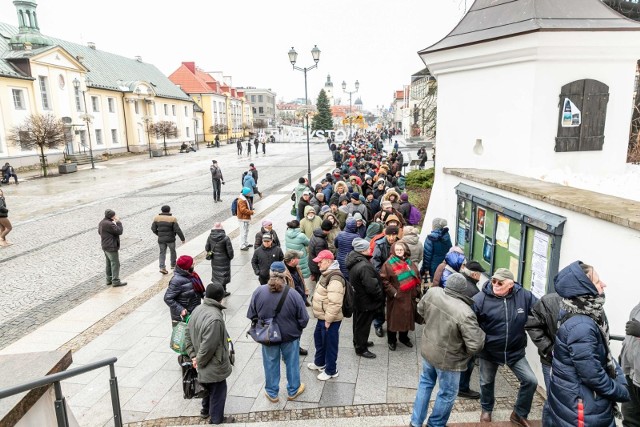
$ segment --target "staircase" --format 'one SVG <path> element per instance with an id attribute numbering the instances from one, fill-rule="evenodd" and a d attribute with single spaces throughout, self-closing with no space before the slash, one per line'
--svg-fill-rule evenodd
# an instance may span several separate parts
<path id="1" fill-rule="evenodd" d="M 80 165 L 90 164 L 91 162 L 91 158 L 89 154 L 83 153 L 81 154 L 70 154 L 66 155 L 66 158 L 72 162 L 77 164 Z M 94 163 L 100 162 L 103 161 L 102 156 L 95 156 L 94 154 Z"/>

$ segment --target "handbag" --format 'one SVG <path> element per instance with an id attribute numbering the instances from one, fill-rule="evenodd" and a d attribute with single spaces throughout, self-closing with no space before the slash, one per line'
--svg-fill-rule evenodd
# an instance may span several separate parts
<path id="1" fill-rule="evenodd" d="M 293 216 L 297 216 L 297 210 L 295 202 L 294 202 L 293 206 L 290 212 L 291 215 Z"/>
<path id="2" fill-rule="evenodd" d="M 213 259 L 213 253 L 212 251 L 208 251 L 206 254 L 206 255 L 205 259 L 209 261 Z"/>
<path id="3" fill-rule="evenodd" d="M 209 395 L 208 389 L 207 389 L 198 381 L 197 376 L 197 371 L 192 365 L 191 361 L 186 361 L 181 364 L 183 372 L 183 398 L 188 399 L 203 398 Z"/>
<path id="4" fill-rule="evenodd" d="M 290 287 L 285 285 L 282 295 L 276 308 L 274 316 L 271 318 L 261 319 L 257 318 L 252 320 L 252 325 L 247 333 L 251 336 L 254 341 L 265 345 L 278 344 L 282 342 L 282 338 L 278 324 L 276 322 L 276 318 L 283 305 Z"/>
<path id="5" fill-rule="evenodd" d="M 187 316 L 184 320 L 177 323 L 173 328 L 172 334 L 170 340 L 170 348 L 174 351 L 181 355 L 186 354 L 186 345 L 185 341 L 188 321 L 190 316 Z"/>

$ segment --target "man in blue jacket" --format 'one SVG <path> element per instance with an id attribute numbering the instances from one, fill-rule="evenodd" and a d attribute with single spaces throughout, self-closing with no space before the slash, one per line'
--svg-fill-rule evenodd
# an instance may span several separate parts
<path id="1" fill-rule="evenodd" d="M 527 341 L 525 326 L 532 307 L 537 301 L 530 291 L 526 290 L 516 282 L 512 272 L 505 268 L 498 268 L 491 278 L 474 298 L 474 309 L 480 326 L 486 334 L 485 346 L 479 354 L 480 366 L 481 404 L 482 410 L 480 422 L 490 422 L 495 401 L 495 377 L 499 366 L 506 364 L 519 380 L 520 384 L 515 406 L 510 418 L 511 423 L 526 427 L 531 426 L 527 420 L 537 386 L 537 379 L 526 359 L 525 352 Z"/>
<path id="2" fill-rule="evenodd" d="M 446 255 L 451 248 L 452 244 L 446 219 L 441 218 L 435 218 L 432 223 L 432 231 L 427 237 L 424 242 L 423 261 L 420 272 L 423 277 L 428 273 L 429 277 L 433 278 L 437 267 L 444 259 Z"/>

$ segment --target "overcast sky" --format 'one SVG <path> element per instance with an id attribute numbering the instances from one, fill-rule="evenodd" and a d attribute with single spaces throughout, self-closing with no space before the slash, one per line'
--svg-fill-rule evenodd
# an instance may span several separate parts
<path id="1" fill-rule="evenodd" d="M 174 71 L 182 61 L 193 61 L 205 71 L 222 71 L 233 78 L 233 85 L 269 88 L 277 93 L 277 99 L 291 100 L 304 95 L 304 80 L 302 72 L 292 70 L 286 54 L 292 46 L 299 52 L 298 65 L 304 67 L 313 65 L 310 51 L 316 44 L 321 51 L 319 68 L 308 73 L 309 98 L 314 102 L 329 73 L 334 84 L 334 95 L 342 97 L 342 104 L 349 105 L 348 95 L 342 94 L 341 84 L 344 79 L 351 91 L 356 78 L 360 83 L 359 95 L 367 109 L 375 109 L 377 105 L 390 105 L 394 91 L 409 83 L 409 76 L 425 67 L 416 52 L 434 43 L 446 35 L 463 16 L 465 0 L 323 0 L 229 1 L 183 0 L 174 3 L 155 0 L 111 0 L 107 2 L 88 0 L 39 0 L 37 12 L 41 33 L 77 43 L 95 42 L 98 49 L 129 57 L 142 56 L 144 62 L 152 63 L 167 75 Z M 11 0 L 0 0 L 0 21 L 17 26 L 15 8 Z"/>

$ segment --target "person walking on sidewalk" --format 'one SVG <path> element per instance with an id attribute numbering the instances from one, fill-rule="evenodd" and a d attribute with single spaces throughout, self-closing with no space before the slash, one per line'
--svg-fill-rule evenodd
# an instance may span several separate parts
<path id="1" fill-rule="evenodd" d="M 120 236 L 123 232 L 123 226 L 120 220 L 116 215 L 115 210 L 107 209 L 104 217 L 100 222 L 98 226 L 98 232 L 101 237 L 101 246 L 105 255 L 106 267 L 106 284 L 116 287 L 121 286 L 125 286 L 128 282 L 122 282 L 119 277 L 120 273 L 119 251 L 120 247 Z"/>
<path id="2" fill-rule="evenodd" d="M 246 145 L 248 157 L 251 157 L 252 151 L 252 142 L 250 138 L 248 140 L 247 138 Z"/>
<path id="3" fill-rule="evenodd" d="M 378 275 L 370 261 L 369 242 L 361 238 L 357 238 L 352 241 L 353 251 L 348 254 L 346 260 L 346 266 L 349 272 L 349 279 L 354 291 L 353 329 L 354 345 L 356 354 L 365 358 L 374 358 L 377 356 L 367 349 L 374 343 L 368 340 L 372 323 L 376 315 L 383 305 L 384 300 L 383 289 Z"/>
<path id="4" fill-rule="evenodd" d="M 8 210 L 3 190 L 0 189 L 0 247 L 4 247 L 13 244 L 7 240 L 6 237 L 11 231 L 12 227 L 11 223 L 8 217 Z"/>
<path id="5" fill-rule="evenodd" d="M 161 207 L 161 213 L 155 217 L 151 227 L 152 232 L 158 236 L 159 251 L 159 263 L 160 273 L 164 274 L 168 274 L 166 267 L 166 252 L 168 247 L 170 253 L 170 258 L 171 268 L 175 268 L 177 258 L 176 247 L 176 235 L 180 237 L 181 242 L 185 244 L 185 237 L 179 225 L 177 220 L 170 212 L 170 206 L 165 205 Z"/>
<path id="6" fill-rule="evenodd" d="M 433 288 L 428 291 L 418 304 L 417 310 L 424 318 L 427 326 L 423 328 L 421 344 L 422 365 L 423 369 L 419 382 L 410 425 L 414 427 L 421 427 L 425 421 L 432 392 L 437 381 L 439 385 L 439 390 L 427 425 L 444 427 L 447 423 L 457 395 L 461 372 L 466 371 L 469 360 L 484 346 L 485 334 L 479 325 L 475 314 L 471 307 L 474 301 L 464 294 L 467 280 L 459 273 L 451 274 L 446 288 Z"/>
<path id="7" fill-rule="evenodd" d="M 193 277 L 199 278 L 193 267 L 193 258 L 187 255 L 183 255 L 178 259 L 174 274 L 169 283 L 164 296 L 164 301 L 170 309 L 170 313 L 173 326 L 182 321 L 198 306 L 199 306 L 204 295 L 195 289 Z"/>
<path id="8" fill-rule="evenodd" d="M 211 283 L 217 283 L 222 285 L 225 291 L 225 297 L 231 295 L 227 290 L 227 285 L 231 280 L 231 261 L 234 257 L 234 250 L 230 239 L 226 234 L 221 222 L 216 222 L 213 227 L 205 245 L 205 250 L 207 253 L 207 258 L 210 259 L 212 271 L 211 278 Z"/>
<path id="9" fill-rule="evenodd" d="M 242 139 L 238 139 L 236 145 L 237 143 L 237 152 L 238 156 L 242 156 L 243 148 L 242 143 Z"/>
<path id="10" fill-rule="evenodd" d="M 229 337 L 226 327 L 222 310 L 227 309 L 221 302 L 224 297 L 225 291 L 219 283 L 212 283 L 207 286 L 203 303 L 194 309 L 189 322 L 185 338 L 186 350 L 198 375 L 198 380 L 210 393 L 202 399 L 201 417 L 210 419 L 210 424 L 234 423 L 235 419 L 230 416 L 225 417 L 224 412 L 227 393 L 227 384 L 226 379 L 232 374 L 232 367 L 229 356 Z"/>
<path id="11" fill-rule="evenodd" d="M 284 255 L 280 247 L 272 245 L 272 239 L 271 235 L 265 233 L 262 238 L 262 246 L 255 248 L 252 258 L 251 263 L 254 273 L 258 278 L 260 285 L 266 285 L 270 277 L 270 268 L 273 262 L 283 261 Z"/>
<path id="12" fill-rule="evenodd" d="M 346 289 L 346 282 L 340 271 L 339 265 L 330 251 L 322 250 L 314 260 L 318 265 L 321 272 L 312 300 L 313 312 L 314 317 L 318 319 L 314 334 L 315 351 L 314 362 L 308 364 L 308 369 L 321 371 L 316 378 L 323 381 L 338 377 L 337 362 L 339 342 L 339 332 L 341 323 L 343 319 L 342 306 Z"/>
<path id="13" fill-rule="evenodd" d="M 254 140 L 255 152 L 256 155 L 258 155 L 259 142 L 259 138 L 257 135 Z"/>
<path id="14" fill-rule="evenodd" d="M 281 340 L 280 344 L 262 345 L 262 357 L 265 376 L 265 395 L 270 402 L 275 403 L 279 402 L 280 364 L 280 358 L 284 361 L 286 367 L 287 387 L 288 400 L 294 400 L 305 391 L 305 384 L 300 382 L 299 348 L 301 334 L 310 319 L 301 296 L 296 292 L 290 292 L 285 279 L 285 266 L 283 262 L 274 262 L 271 267 L 270 277 L 267 286 L 259 286 L 252 295 L 246 317 L 253 322 L 263 319 L 274 318 L 274 314 L 281 299 L 283 300 L 280 311 L 277 315 L 276 319 L 281 335 Z"/>
<path id="15" fill-rule="evenodd" d="M 249 171 L 248 171 L 252 176 L 255 182 L 255 184 L 257 187 L 259 174 L 257 169 L 254 164 L 255 163 L 250 163 Z"/>
<path id="16" fill-rule="evenodd" d="M 210 166 L 210 170 L 212 179 L 213 193 L 214 202 L 221 202 L 221 184 L 223 185 L 225 184 L 223 176 L 220 168 L 218 165 L 217 160 L 212 160 L 212 165 Z"/>
<path id="17" fill-rule="evenodd" d="M 250 225 L 251 217 L 254 213 L 250 206 L 247 196 L 252 193 L 250 188 L 244 187 L 242 190 L 237 202 L 237 217 L 240 224 L 241 238 L 241 245 L 240 250 L 244 251 L 248 250 L 251 246 L 248 241 L 249 225 Z"/>

